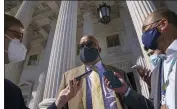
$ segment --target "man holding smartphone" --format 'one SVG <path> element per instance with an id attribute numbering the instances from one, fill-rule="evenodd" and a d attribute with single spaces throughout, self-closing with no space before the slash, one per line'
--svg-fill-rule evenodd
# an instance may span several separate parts
<path id="1" fill-rule="evenodd" d="M 101 49 L 99 46 L 98 42 L 95 37 L 91 36 L 83 36 L 80 41 L 80 58 L 83 63 L 83 65 L 68 71 L 64 73 L 62 80 L 60 85 L 59 92 L 67 86 L 68 82 L 68 80 L 74 76 L 76 77 L 77 76 L 81 75 L 85 72 L 92 71 L 89 75 L 85 76 L 81 89 L 76 96 L 72 99 L 65 105 L 65 109 L 125 109 L 125 106 L 123 102 L 123 95 L 115 93 L 114 91 L 106 87 L 106 85 L 104 82 L 104 72 L 112 74 L 110 75 L 115 75 L 112 73 L 116 72 L 123 77 L 124 80 L 128 83 L 129 83 L 128 77 L 127 77 L 125 72 L 119 69 L 106 65 L 102 63 L 100 55 Z M 116 84 L 114 85 L 112 86 L 116 86 Z M 114 80 L 117 81 L 119 80 Z"/>

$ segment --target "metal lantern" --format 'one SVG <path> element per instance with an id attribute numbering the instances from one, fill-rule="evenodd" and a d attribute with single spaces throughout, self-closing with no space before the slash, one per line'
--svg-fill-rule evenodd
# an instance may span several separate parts
<path id="1" fill-rule="evenodd" d="M 100 22 L 104 24 L 108 24 L 111 20 L 110 15 L 111 10 L 110 6 L 106 5 L 106 3 L 103 3 L 103 5 L 99 5 L 99 8 L 97 10 L 100 18 Z"/>

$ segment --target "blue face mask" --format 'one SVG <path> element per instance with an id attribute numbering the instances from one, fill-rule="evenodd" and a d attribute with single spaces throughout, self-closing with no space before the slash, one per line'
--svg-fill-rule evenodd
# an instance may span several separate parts
<path id="1" fill-rule="evenodd" d="M 143 33 L 142 37 L 142 41 L 144 45 L 146 48 L 154 50 L 157 49 L 157 40 L 161 34 L 158 30 L 156 26 L 155 28 L 153 28 L 149 30 L 144 33 Z"/>
<path id="2" fill-rule="evenodd" d="M 153 66 L 153 67 L 157 66 L 160 60 L 160 59 L 157 54 L 153 54 L 155 55 L 151 55 L 150 58 L 151 62 Z"/>

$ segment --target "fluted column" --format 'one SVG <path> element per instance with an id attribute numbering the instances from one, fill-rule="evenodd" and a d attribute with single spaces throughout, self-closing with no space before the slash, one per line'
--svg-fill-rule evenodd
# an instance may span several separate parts
<path id="1" fill-rule="evenodd" d="M 93 25 L 91 17 L 91 13 L 89 12 L 85 13 L 84 12 L 83 19 L 84 20 L 83 27 L 83 35 L 93 35 Z"/>
<path id="2" fill-rule="evenodd" d="M 45 85 L 46 79 L 46 72 L 45 74 L 44 72 L 40 74 L 39 78 L 38 85 L 35 98 L 34 99 L 34 104 L 32 109 L 39 109 L 39 108 L 38 104 L 42 101 L 43 97 L 43 93 Z"/>
<path id="3" fill-rule="evenodd" d="M 53 39 L 55 30 L 56 22 L 54 21 L 52 21 L 51 26 L 50 32 L 48 38 L 47 43 L 45 49 L 43 58 L 40 60 L 38 69 L 40 70 L 37 70 L 41 72 L 41 73 L 39 77 L 39 82 L 37 83 L 38 85 L 36 93 L 34 100 L 34 104 L 32 109 L 39 109 L 39 105 L 38 107 L 39 103 L 43 100 L 43 96 L 46 80 L 47 69 L 48 67 L 49 61 L 52 45 Z"/>
<path id="4" fill-rule="evenodd" d="M 134 27 L 136 31 L 139 42 L 143 53 L 144 59 L 140 56 L 139 57 L 139 62 L 136 63 L 150 69 L 151 67 L 149 59 L 146 52 L 144 51 L 143 46 L 144 48 L 142 41 L 141 34 L 142 36 L 142 28 L 143 22 L 147 16 L 147 15 L 156 10 L 156 8 L 152 1 L 128 1 L 126 0 L 126 1 L 129 11 L 130 14 L 134 25 Z M 145 82 L 140 79 L 141 91 L 141 92 L 144 96 L 148 98 L 149 97 L 149 93 L 148 88 Z"/>
<path id="5" fill-rule="evenodd" d="M 15 17 L 21 21 L 24 27 L 24 29 L 27 29 L 30 23 L 31 23 L 32 17 L 33 11 L 34 13 L 35 5 L 36 7 L 39 2 L 40 1 L 25 1 L 27 0 L 23 1 L 20 7 L 15 16 Z M 29 40 L 30 37 L 26 35 L 26 31 L 24 34 L 23 41 L 23 42 L 26 46 L 28 44 Z"/>
<path id="6" fill-rule="evenodd" d="M 77 18 L 77 1 L 61 1 L 61 4 L 57 22 L 55 31 L 53 43 L 50 57 L 46 81 L 43 99 L 42 103 L 39 104 L 39 105 L 41 109 L 46 108 L 53 102 L 57 96 L 57 94 L 59 87 L 60 83 L 63 73 L 70 69 L 71 69 L 74 67 L 76 50 L 76 32 L 77 24 L 76 26 Z"/>
<path id="7" fill-rule="evenodd" d="M 134 57 L 132 59 L 132 63 L 134 64 L 138 64 L 136 63 L 139 58 L 139 57 L 143 57 L 142 54 L 142 53 L 139 42 L 137 37 L 136 32 L 133 26 L 132 19 L 131 21 L 131 16 L 129 14 L 127 6 L 125 3 L 122 3 L 119 9 L 120 11 L 120 16 L 122 21 L 124 25 L 125 38 L 126 37 L 128 37 L 127 47 L 131 47 L 129 48 L 133 51 L 131 51 Z M 138 77 L 137 72 L 134 72 L 134 75 L 136 75 L 135 77 L 137 88 L 137 92 L 141 93 L 140 85 L 139 81 L 140 81 Z"/>
<path id="8" fill-rule="evenodd" d="M 144 47 L 142 41 L 141 34 L 142 36 L 142 29 L 143 21 L 146 19 L 144 18 L 148 16 L 147 15 L 156 10 L 156 8 L 152 1 L 130 1 L 126 0 L 126 1 L 129 11 L 130 14 L 135 28 L 138 38 L 143 54 L 145 63 L 145 67 L 150 68 L 151 68 L 150 62 L 148 57 L 146 53 L 143 48 Z"/>

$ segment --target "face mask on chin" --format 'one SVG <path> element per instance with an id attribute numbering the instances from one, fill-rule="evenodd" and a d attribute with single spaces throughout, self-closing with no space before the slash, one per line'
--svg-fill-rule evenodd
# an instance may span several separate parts
<path id="1" fill-rule="evenodd" d="M 5 50 L 5 53 L 6 51 L 8 55 L 8 59 L 10 63 L 15 62 L 21 61 L 25 60 L 27 50 L 24 44 L 19 41 L 21 40 L 14 38 L 16 39 L 11 39 L 9 36 L 5 35 L 5 36 L 11 40 L 9 43 L 8 50 Z"/>
<path id="2" fill-rule="evenodd" d="M 153 66 L 154 67 L 158 65 L 159 58 L 157 54 L 153 54 L 155 55 L 151 55 L 150 58 L 151 62 Z"/>
<path id="3" fill-rule="evenodd" d="M 99 56 L 98 49 L 84 46 L 81 50 L 80 53 L 80 60 L 84 63 L 90 63 L 96 60 Z"/>
<path id="4" fill-rule="evenodd" d="M 152 50 L 156 50 L 157 48 L 157 40 L 161 34 L 158 30 L 157 27 L 155 27 L 149 30 L 144 33 L 143 33 L 142 37 L 142 41 L 145 47 Z"/>

